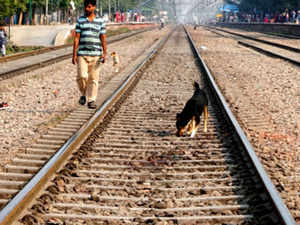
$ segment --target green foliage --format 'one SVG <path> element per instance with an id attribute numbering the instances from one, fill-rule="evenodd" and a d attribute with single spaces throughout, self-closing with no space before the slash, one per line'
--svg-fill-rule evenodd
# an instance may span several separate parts
<path id="1" fill-rule="evenodd" d="M 9 16 L 10 14 L 10 0 L 0 0 L 0 18 L 1 20 L 5 18 L 3 17 Z"/>
<path id="2" fill-rule="evenodd" d="M 26 8 L 26 6 L 27 0 L 0 0 L 0 20 L 4 19 L 5 17 L 10 16 L 16 13 L 17 10 L 20 9 L 25 10 Z"/>
<path id="3" fill-rule="evenodd" d="M 3 20 L 4 18 L 15 14 L 19 11 L 27 12 L 29 9 L 29 0 L 0 0 L 0 20 Z M 110 1 L 111 5 L 111 9 L 112 13 L 115 9 L 115 5 L 120 10 L 124 12 L 130 10 L 135 9 L 142 3 L 146 1 L 146 0 L 99 0 L 101 5 L 104 12 L 109 12 L 109 1 Z M 49 8 L 52 10 L 62 9 L 63 10 L 67 9 L 70 5 L 70 0 L 49 0 Z M 45 0 L 32 0 L 32 8 L 41 8 L 45 7 Z M 73 0 L 75 4 L 76 9 L 83 10 L 83 4 L 84 0 Z M 151 7 L 155 8 L 157 0 L 151 0 L 141 8 L 151 8 Z M 289 0 L 292 1 L 298 1 L 296 0 Z M 246 1 L 251 1 L 249 0 L 243 0 Z"/>
<path id="4" fill-rule="evenodd" d="M 76 9 L 83 10 L 83 4 L 84 0 L 73 0 L 75 4 Z"/>
<path id="5" fill-rule="evenodd" d="M 70 4 L 70 0 L 60 0 L 58 6 L 60 9 L 64 9 L 68 8 Z"/>
<path id="6" fill-rule="evenodd" d="M 41 8 L 41 7 L 45 6 L 45 0 L 32 0 L 33 7 Z"/>
<path id="7" fill-rule="evenodd" d="M 111 10 L 113 11 L 116 4 L 117 6 L 117 8 L 123 12 L 125 12 L 129 10 L 137 9 L 141 3 L 144 7 L 146 7 L 147 6 L 155 8 L 156 0 L 149 1 L 146 5 L 143 5 L 142 3 L 146 1 L 147 0 L 110 0 L 111 6 Z M 101 3 L 104 12 L 108 12 L 109 10 L 109 0 L 100 0 L 100 5 Z"/>
<path id="8" fill-rule="evenodd" d="M 6 45 L 6 51 L 7 55 L 9 55 L 17 53 L 30 51 L 37 50 L 42 48 L 44 48 L 39 46 L 27 47 L 20 47 L 9 43 L 9 44 Z"/>

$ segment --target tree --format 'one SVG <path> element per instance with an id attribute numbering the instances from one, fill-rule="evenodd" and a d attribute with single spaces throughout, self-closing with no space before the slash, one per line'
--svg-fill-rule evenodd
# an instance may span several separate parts
<path id="1" fill-rule="evenodd" d="M 6 18 L 7 17 L 14 15 L 17 11 L 19 9 L 24 10 L 26 9 L 26 5 L 27 1 L 25 0 L 0 0 L 0 19 L 2 20 Z"/>
<path id="2" fill-rule="evenodd" d="M 32 0 L 32 20 L 31 24 L 34 25 L 35 25 L 35 19 L 36 9 L 39 9 L 40 15 L 40 25 L 42 22 L 42 13 L 45 6 L 45 0 Z M 27 8 L 29 9 L 29 4 Z"/>
<path id="3" fill-rule="evenodd" d="M 0 20 L 4 20 L 4 18 L 10 15 L 10 0 L 0 0 Z"/>

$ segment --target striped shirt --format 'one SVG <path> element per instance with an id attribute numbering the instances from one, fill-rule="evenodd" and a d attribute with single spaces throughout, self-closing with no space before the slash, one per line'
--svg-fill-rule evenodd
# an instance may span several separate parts
<path id="1" fill-rule="evenodd" d="M 101 56 L 102 54 L 102 47 L 100 38 L 100 34 L 105 34 L 106 30 L 105 25 L 102 18 L 98 17 L 94 18 L 94 19 L 91 23 L 86 16 L 82 16 L 77 20 L 76 27 L 76 33 L 80 33 L 80 38 L 78 50 L 77 55 L 80 56 Z"/>

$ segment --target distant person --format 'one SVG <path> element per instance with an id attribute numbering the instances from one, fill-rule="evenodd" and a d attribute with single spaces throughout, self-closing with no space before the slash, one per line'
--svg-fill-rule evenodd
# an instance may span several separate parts
<path id="1" fill-rule="evenodd" d="M 134 22 L 137 22 L 137 13 L 134 13 L 133 19 L 134 17 Z"/>
<path id="2" fill-rule="evenodd" d="M 292 10 L 291 15 L 291 22 L 295 23 L 296 21 L 296 16 L 297 14 L 295 10 Z"/>
<path id="3" fill-rule="evenodd" d="M 121 15 L 121 22 L 124 23 L 125 21 L 125 15 L 124 11 Z"/>
<path id="4" fill-rule="evenodd" d="M 164 22 L 165 24 L 164 18 L 161 18 L 160 21 L 161 26 L 160 27 L 161 29 L 164 28 Z"/>
<path id="5" fill-rule="evenodd" d="M 269 19 L 267 15 L 264 19 L 264 23 L 268 23 L 269 21 Z"/>
<path id="6" fill-rule="evenodd" d="M 120 23 L 121 19 L 120 13 L 118 10 L 116 13 L 115 19 L 116 17 L 116 22 L 119 23 Z"/>
<path id="7" fill-rule="evenodd" d="M 88 102 L 88 108 L 94 109 L 97 107 L 95 102 L 98 92 L 98 86 L 100 67 L 101 62 L 105 64 L 107 50 L 106 35 L 105 36 L 106 30 L 105 25 L 102 18 L 98 17 L 95 13 L 96 7 L 96 0 L 84 0 L 85 15 L 80 17 L 77 22 L 76 27 L 76 33 L 74 41 L 73 56 L 72 62 L 74 65 L 78 64 L 78 70 L 77 81 L 81 95 L 79 102 L 80 105 L 85 105 L 86 101 Z"/>
<path id="8" fill-rule="evenodd" d="M 290 10 L 286 9 L 283 15 L 284 15 L 284 22 L 289 22 L 289 11 Z"/>
<path id="9" fill-rule="evenodd" d="M 6 43 L 7 35 L 5 31 L 5 24 L 4 22 L 0 22 L 0 53 L 3 58 L 6 54 Z"/>
<path id="10" fill-rule="evenodd" d="M 131 13 L 129 12 L 127 12 L 126 18 L 126 22 L 132 21 L 131 20 Z"/>
<path id="11" fill-rule="evenodd" d="M 72 17 L 70 17 L 68 18 L 68 22 L 71 26 L 73 24 L 73 20 Z"/>
<path id="12" fill-rule="evenodd" d="M 296 23 L 299 24 L 300 24 L 300 10 L 298 10 L 297 13 L 297 18 Z"/>

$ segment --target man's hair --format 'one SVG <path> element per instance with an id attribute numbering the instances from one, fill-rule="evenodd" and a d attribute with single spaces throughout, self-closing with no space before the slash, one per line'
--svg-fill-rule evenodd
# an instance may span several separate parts
<path id="1" fill-rule="evenodd" d="M 84 5 L 85 7 L 89 5 L 90 4 L 94 6 L 96 6 L 96 0 L 84 0 Z"/>

